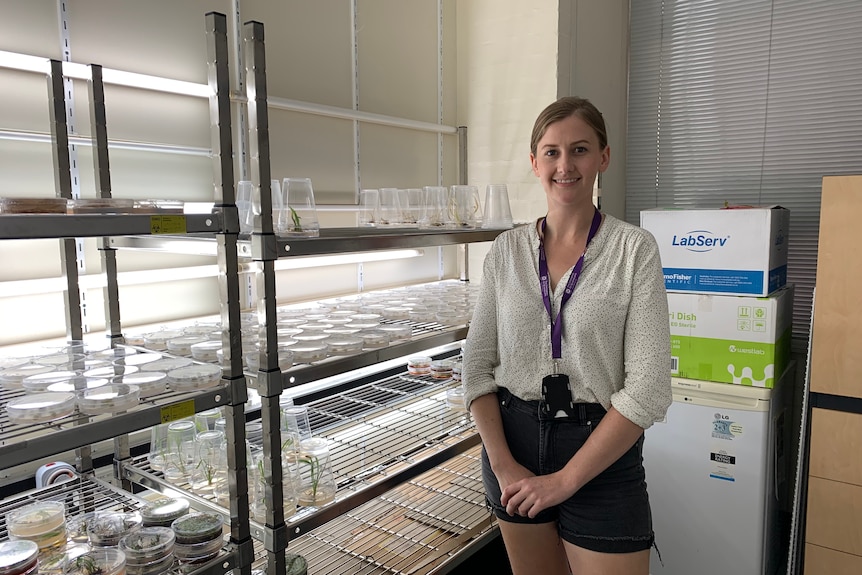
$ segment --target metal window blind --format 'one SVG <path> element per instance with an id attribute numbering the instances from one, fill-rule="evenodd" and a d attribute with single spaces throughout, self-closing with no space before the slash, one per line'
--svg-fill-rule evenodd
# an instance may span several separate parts
<path id="1" fill-rule="evenodd" d="M 807 0 L 640 0 L 630 2 L 630 59 L 627 158 L 626 219 L 639 224 L 640 210 L 653 207 L 717 207 L 728 203 L 759 205 L 779 204 L 791 210 L 788 281 L 796 285 L 793 324 L 794 352 L 807 350 L 813 288 L 815 283 L 822 176 L 862 172 L 862 25 L 862 3 L 857 1 Z"/>

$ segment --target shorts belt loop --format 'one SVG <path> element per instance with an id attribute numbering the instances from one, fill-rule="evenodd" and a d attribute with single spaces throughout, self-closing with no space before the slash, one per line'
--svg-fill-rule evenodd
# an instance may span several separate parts
<path id="1" fill-rule="evenodd" d="M 587 421 L 587 415 L 586 404 L 582 403 L 578 403 L 578 409 L 579 423 L 583 424 L 583 423 Z"/>

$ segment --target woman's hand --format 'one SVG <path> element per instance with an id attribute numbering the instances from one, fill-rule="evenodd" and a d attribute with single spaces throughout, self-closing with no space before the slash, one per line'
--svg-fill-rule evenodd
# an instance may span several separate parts
<path id="1" fill-rule="evenodd" d="M 570 482 L 565 481 L 563 474 L 559 472 L 546 475 L 535 476 L 525 469 L 527 475 L 519 479 L 506 484 L 498 477 L 502 491 L 501 504 L 505 506 L 508 514 L 534 518 L 543 510 L 558 505 L 572 496 L 575 490 L 571 489 Z"/>

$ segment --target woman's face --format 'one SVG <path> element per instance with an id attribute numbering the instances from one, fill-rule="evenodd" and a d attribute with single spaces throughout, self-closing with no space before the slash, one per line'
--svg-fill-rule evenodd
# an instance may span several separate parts
<path id="1" fill-rule="evenodd" d="M 607 169 L 610 157 L 609 146 L 601 150 L 596 132 L 578 116 L 574 115 L 549 125 L 538 143 L 536 155 L 530 154 L 533 171 L 540 180 L 548 197 L 549 204 L 570 205 L 579 205 L 585 202 L 592 202 L 593 186 L 598 173 L 603 172 Z"/>

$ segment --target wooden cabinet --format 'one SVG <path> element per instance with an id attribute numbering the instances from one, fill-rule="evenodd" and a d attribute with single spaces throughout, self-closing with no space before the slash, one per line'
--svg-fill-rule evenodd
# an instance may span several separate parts
<path id="1" fill-rule="evenodd" d="M 856 575 L 862 572 L 862 460 L 859 456 L 862 445 L 862 327 L 862 253 L 858 246 L 858 219 L 862 213 L 862 176 L 830 176 L 823 179 L 817 273 L 810 362 L 810 439 L 808 453 L 808 490 L 806 514 L 804 575 Z"/>
<path id="2" fill-rule="evenodd" d="M 851 397 L 862 398 L 862 295 L 862 253 L 859 248 L 859 219 L 862 214 L 862 175 L 856 176 L 832 176 L 823 178 L 817 269 L 811 364 L 811 391 Z"/>

